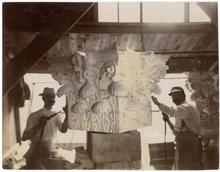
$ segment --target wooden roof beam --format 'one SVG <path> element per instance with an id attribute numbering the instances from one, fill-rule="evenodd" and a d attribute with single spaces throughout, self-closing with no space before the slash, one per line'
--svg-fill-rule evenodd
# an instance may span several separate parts
<path id="1" fill-rule="evenodd" d="M 69 33 L 123 33 L 121 34 L 127 33 L 136 34 L 141 32 L 147 34 L 147 33 L 151 34 L 164 33 L 199 33 L 216 32 L 217 34 L 217 30 L 214 24 L 208 22 L 194 23 L 121 23 L 99 22 L 90 22 L 92 23 L 84 22 L 79 22 L 75 27 L 70 30 L 69 29 Z M 42 31 L 41 27 L 37 25 L 36 27 L 22 25 L 16 24 L 16 27 L 10 27 L 6 28 L 10 31 L 38 32 Z M 47 32 L 53 33 L 57 32 L 57 28 L 52 28 Z"/>
<path id="2" fill-rule="evenodd" d="M 206 23 L 112 23 L 100 22 L 98 23 L 81 23 L 77 24 L 74 28 L 69 31 L 72 33 L 135 33 L 165 33 L 196 33 L 213 32 L 217 32 L 217 31 L 214 25 L 210 23 L 204 22 Z"/>
<path id="3" fill-rule="evenodd" d="M 169 67 L 167 73 L 181 73 L 185 72 L 202 71 L 208 71 L 213 64 L 213 63 L 217 61 L 215 60 L 219 58 L 215 56 L 204 57 L 198 56 L 194 56 L 196 57 L 190 57 L 192 58 L 186 57 L 172 57 L 168 60 L 167 64 Z"/>

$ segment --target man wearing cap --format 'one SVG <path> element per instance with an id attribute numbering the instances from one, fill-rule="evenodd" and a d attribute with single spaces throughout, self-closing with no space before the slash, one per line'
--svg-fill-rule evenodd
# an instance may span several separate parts
<path id="1" fill-rule="evenodd" d="M 171 126 L 176 137 L 175 142 L 176 140 L 176 151 L 174 168 L 177 170 L 191 170 L 198 169 L 198 164 L 200 163 L 201 157 L 201 145 L 199 137 L 200 131 L 200 117 L 198 112 L 195 107 L 189 104 L 185 101 L 185 93 L 183 88 L 179 87 L 173 87 L 168 95 L 172 97 L 173 103 L 177 106 L 175 107 L 169 107 L 162 103 L 158 101 L 156 97 L 152 96 L 152 99 L 153 103 L 157 105 L 162 112 L 164 116 L 163 119 L 168 122 L 169 126 Z M 175 124 L 172 128 L 172 124 L 169 119 L 168 115 L 175 118 Z"/>
<path id="2" fill-rule="evenodd" d="M 47 159 L 51 158 L 55 153 L 54 139 L 58 129 L 62 132 L 66 132 L 68 127 L 67 122 L 67 107 L 63 108 L 63 109 L 66 114 L 65 119 L 62 118 L 64 118 L 63 114 L 58 113 L 58 114 L 51 111 L 52 108 L 55 102 L 55 92 L 53 88 L 44 87 L 43 93 L 39 94 L 44 102 L 44 107 L 41 109 L 31 114 L 30 115 L 27 121 L 26 127 L 23 134 L 22 139 L 23 141 L 27 140 L 31 140 L 31 144 L 29 149 L 25 156 L 27 165 L 27 168 L 35 169 L 36 168 L 46 169 L 47 167 Z"/>

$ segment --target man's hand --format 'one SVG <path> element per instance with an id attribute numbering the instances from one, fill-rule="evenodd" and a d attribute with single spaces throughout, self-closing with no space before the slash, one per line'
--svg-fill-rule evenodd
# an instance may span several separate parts
<path id="1" fill-rule="evenodd" d="M 152 96 L 151 95 L 152 100 L 155 105 L 159 106 L 160 102 L 158 101 L 156 97 Z"/>
<path id="2" fill-rule="evenodd" d="M 169 121 L 169 116 L 163 113 L 163 119 L 165 122 Z"/>

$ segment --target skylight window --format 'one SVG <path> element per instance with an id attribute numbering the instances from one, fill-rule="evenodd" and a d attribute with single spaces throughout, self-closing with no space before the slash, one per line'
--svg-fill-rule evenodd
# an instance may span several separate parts
<path id="1" fill-rule="evenodd" d="M 138 2 L 119 2 L 119 22 L 140 22 L 140 3 Z"/>
<path id="2" fill-rule="evenodd" d="M 210 19 L 205 13 L 196 3 L 197 2 L 190 2 L 190 22 L 210 22 Z"/>
<path id="3" fill-rule="evenodd" d="M 143 22 L 155 23 L 159 23 L 162 22 L 162 4 L 160 3 L 155 2 L 157 3 L 143 3 Z"/>
<path id="4" fill-rule="evenodd" d="M 98 17 L 99 22 L 118 22 L 118 16 L 117 9 L 118 11 L 118 6 L 117 2 L 99 2 L 98 5 L 98 15 L 99 19 Z"/>
<path id="5" fill-rule="evenodd" d="M 184 22 L 184 2 L 172 2 L 170 3 L 162 3 L 162 22 Z"/>
<path id="6" fill-rule="evenodd" d="M 182 2 L 174 2 L 168 3 L 162 2 L 149 3 L 145 2 L 144 4 L 143 2 L 143 22 L 152 23 L 162 23 L 167 22 L 165 23 L 172 22 L 183 22 L 184 20 L 184 3 Z"/>
<path id="7" fill-rule="evenodd" d="M 99 22 L 133 22 L 156 23 L 169 23 L 190 22 L 210 22 L 210 19 L 197 4 L 196 2 L 98 2 L 98 8 Z M 142 17 L 142 22 L 141 20 Z"/>

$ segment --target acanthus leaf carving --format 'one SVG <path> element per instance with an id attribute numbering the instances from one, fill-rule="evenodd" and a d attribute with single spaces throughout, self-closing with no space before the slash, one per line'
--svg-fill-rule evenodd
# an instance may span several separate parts
<path id="1" fill-rule="evenodd" d="M 165 75 L 168 68 L 165 64 L 169 57 L 161 57 L 157 55 L 129 50 L 123 52 L 117 52 L 115 48 L 101 51 L 76 52 L 71 57 L 70 62 L 72 65 L 72 69 L 65 73 L 61 70 L 56 70 L 52 72 L 52 76 L 62 85 L 57 93 L 60 96 L 67 95 L 69 128 L 74 129 L 93 131 L 109 132 L 113 133 L 118 132 L 122 132 L 146 126 L 151 124 L 151 106 L 150 97 L 151 93 L 157 93 L 159 89 L 157 82 Z"/>

